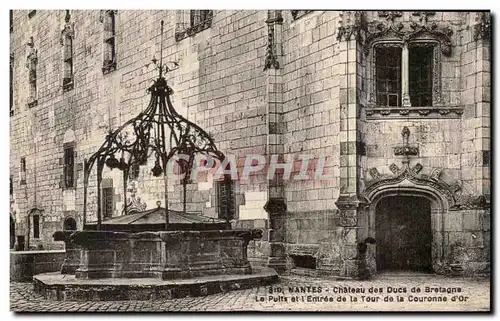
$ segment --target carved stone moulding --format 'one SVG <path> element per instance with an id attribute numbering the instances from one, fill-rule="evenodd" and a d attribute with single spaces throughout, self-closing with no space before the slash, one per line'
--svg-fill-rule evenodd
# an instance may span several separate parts
<path id="1" fill-rule="evenodd" d="M 491 17 L 489 12 L 480 12 L 476 19 L 476 23 L 473 30 L 474 32 L 473 37 L 474 35 L 474 40 L 485 39 L 485 40 L 490 38 L 491 34 Z"/>
<path id="2" fill-rule="evenodd" d="M 394 147 L 394 155 L 397 156 L 414 156 L 418 155 L 419 151 L 419 148 L 417 147 L 403 146 L 399 147 Z"/>
<path id="3" fill-rule="evenodd" d="M 430 175 L 418 174 L 422 171 L 423 167 L 420 163 L 418 163 L 410 169 L 409 162 L 403 162 L 402 168 L 399 168 L 395 163 L 391 164 L 390 169 L 393 175 L 381 175 L 376 178 L 372 176 L 373 179 L 367 182 L 364 191 L 364 195 L 370 199 L 379 190 L 385 186 L 396 186 L 405 180 L 410 182 L 417 187 L 421 186 L 436 191 L 441 197 L 447 201 L 450 209 L 459 209 L 461 187 L 459 183 L 449 184 L 443 181 L 434 175 L 431 179 Z"/>
<path id="4" fill-rule="evenodd" d="M 434 118 L 460 118 L 463 113 L 463 107 L 411 107 L 407 108 L 397 107 L 365 107 L 365 112 L 367 119 L 396 119 L 427 118 L 431 119 Z"/>
<path id="5" fill-rule="evenodd" d="M 364 42 L 364 52 L 366 56 L 368 56 L 373 45 L 378 39 L 391 39 L 402 43 L 409 42 L 420 39 L 437 39 L 440 43 L 440 48 L 443 54 L 447 56 L 451 55 L 452 44 L 451 39 L 453 32 L 448 26 L 444 27 L 440 27 L 435 23 L 427 24 L 427 18 L 421 18 L 420 24 L 414 21 L 408 26 L 400 22 L 394 24 L 394 15 L 387 18 L 388 22 L 375 21 L 367 25 L 366 38 Z"/>

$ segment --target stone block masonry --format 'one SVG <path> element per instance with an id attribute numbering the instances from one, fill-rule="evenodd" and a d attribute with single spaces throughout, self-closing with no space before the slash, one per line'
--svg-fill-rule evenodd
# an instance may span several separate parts
<path id="1" fill-rule="evenodd" d="M 180 114 L 199 125 L 212 135 L 221 151 L 235 156 L 242 167 L 246 154 L 279 155 L 279 159 L 288 159 L 300 154 L 326 156 L 325 171 L 334 178 L 326 181 L 269 181 L 265 175 L 255 175 L 249 182 L 237 181 L 234 187 L 236 220 L 265 220 L 266 237 L 250 246 L 257 262 L 263 263 L 265 255 L 276 257 L 293 269 L 289 256 L 304 253 L 314 255 L 318 268 L 335 274 L 356 275 L 358 263 L 356 259 L 357 246 L 366 238 L 385 234 L 377 229 L 377 204 L 382 198 L 401 196 L 424 197 L 431 201 L 433 266 L 442 273 L 481 273 L 489 271 L 490 171 L 491 40 L 489 12 L 369 12 L 312 11 L 294 16 L 288 10 L 213 10 L 211 22 L 182 38 L 174 36 L 189 26 L 189 11 L 148 10 L 116 12 L 116 69 L 103 74 L 103 13 L 99 10 L 70 10 L 73 28 L 73 89 L 63 90 L 63 47 L 59 44 L 67 12 L 40 10 L 30 17 L 27 10 L 14 10 L 10 43 L 13 61 L 13 114 L 10 119 L 10 172 L 12 179 L 11 214 L 17 235 L 25 237 L 31 247 L 61 248 L 63 243 L 52 241 L 52 233 L 62 228 L 66 219 L 75 218 L 78 230 L 82 228 L 83 186 L 83 161 L 97 149 L 108 131 L 140 112 L 148 103 L 146 89 L 155 75 L 154 69 L 145 65 L 160 53 L 160 21 L 165 20 L 164 60 L 177 62 L 180 68 L 167 74 L 169 84 L 174 90 L 173 103 Z M 408 92 L 398 106 L 383 106 L 377 100 L 377 62 L 375 52 L 380 45 L 401 47 L 405 63 L 411 59 L 412 46 L 432 46 L 431 106 L 408 106 Z M 127 195 L 122 195 L 121 174 L 118 170 L 105 171 L 109 215 L 121 215 L 124 202 L 135 195 L 151 209 L 161 198 L 162 182 L 151 176 L 151 163 L 142 166 Z M 208 175 L 205 180 L 188 185 L 188 211 L 216 217 L 218 213 L 216 182 Z M 37 105 L 29 107 L 29 74 L 26 43 L 32 38 L 36 51 Z M 64 187 L 64 146 L 74 146 L 74 187 Z M 171 209 L 182 210 L 182 196 L 177 182 L 170 182 L 169 197 Z M 377 248 L 369 244 L 367 259 L 373 274 L 377 268 Z M 91 194 L 89 212 L 96 211 L 96 195 Z M 35 237 L 33 214 L 39 215 L 40 226 Z M 417 152 L 404 155 L 404 146 Z M 407 139 L 401 136 L 405 127 L 410 133 Z M 284 212 L 279 215 L 271 215 L 270 209 Z M 294 166 L 292 176 L 299 172 L 301 166 Z M 400 88 L 412 87 L 406 79 Z"/>

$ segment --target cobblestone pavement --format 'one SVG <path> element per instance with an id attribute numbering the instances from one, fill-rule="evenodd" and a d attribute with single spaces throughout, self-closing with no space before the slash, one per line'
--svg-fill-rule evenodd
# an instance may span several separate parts
<path id="1" fill-rule="evenodd" d="M 158 301 L 49 301 L 34 293 L 32 283 L 11 283 L 10 303 L 11 311 L 22 312 L 123 312 L 202 311 L 353 311 L 389 311 L 400 310 L 409 311 L 413 310 L 434 311 L 490 311 L 490 284 L 488 279 L 447 278 L 442 276 L 401 274 L 379 275 L 375 279 L 367 281 L 340 281 L 332 279 L 323 279 L 298 276 L 282 276 L 279 284 L 200 297 L 189 297 L 178 299 Z M 446 302 L 412 302 L 417 298 L 430 298 L 432 297 L 446 297 Z M 405 287 L 406 293 L 388 293 L 388 288 L 400 289 Z M 371 293 L 370 289 L 382 289 L 383 293 Z M 354 292 L 364 289 L 365 293 L 344 293 L 349 290 Z M 413 287 L 421 289 L 420 293 L 411 292 Z M 426 287 L 434 289 L 434 293 L 426 293 Z M 460 288 L 460 292 L 450 293 L 452 289 Z M 398 295 L 405 302 L 397 302 Z M 270 295 L 271 289 L 276 292 Z M 289 290 L 296 290 L 292 294 Z M 435 290 L 445 292 L 436 293 Z M 357 302 L 352 301 L 356 298 Z"/>

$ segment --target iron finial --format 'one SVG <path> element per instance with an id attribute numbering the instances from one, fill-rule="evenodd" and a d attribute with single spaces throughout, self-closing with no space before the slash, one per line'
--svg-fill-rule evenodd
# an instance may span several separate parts
<path id="1" fill-rule="evenodd" d="M 165 21 L 161 20 L 161 27 L 160 44 L 160 57 L 159 72 L 159 76 L 161 79 L 163 70 L 162 71 L 163 66 L 162 62 L 163 56 L 163 38 L 164 26 L 164 22 Z"/>

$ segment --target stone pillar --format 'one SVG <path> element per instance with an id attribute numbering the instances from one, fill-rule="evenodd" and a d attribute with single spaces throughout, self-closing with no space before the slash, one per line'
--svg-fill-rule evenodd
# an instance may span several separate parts
<path id="1" fill-rule="evenodd" d="M 362 124 L 358 117 L 359 107 L 359 98 L 361 87 L 361 60 L 362 50 L 361 39 L 363 12 L 343 12 L 341 16 L 340 26 L 337 38 L 339 42 L 339 51 L 338 58 L 346 67 L 344 75 L 340 74 L 340 194 L 336 204 L 339 210 L 340 220 L 340 225 L 342 229 L 340 242 L 342 267 L 340 276 L 346 278 L 357 277 L 359 263 L 357 249 L 360 238 L 358 217 L 364 213 L 366 202 L 360 191 L 359 183 L 361 176 L 361 168 L 360 159 L 364 152 L 364 146 L 361 136 L 361 128 Z"/>
<path id="2" fill-rule="evenodd" d="M 280 10 L 269 10 L 266 22 L 268 27 L 268 42 L 266 52 L 264 71 L 266 75 L 267 136 L 266 151 L 268 162 L 273 155 L 277 155 L 278 161 L 282 161 L 284 152 L 283 141 L 283 123 L 282 119 L 283 91 L 282 69 L 283 65 L 282 52 L 282 18 Z M 268 180 L 268 200 L 264 207 L 269 216 L 269 228 L 268 232 L 269 246 L 269 255 L 267 265 L 280 273 L 284 272 L 286 268 L 286 259 L 284 242 L 285 238 L 284 227 L 285 229 L 286 202 L 284 192 L 282 176 L 277 173 L 272 180 Z"/>
<path id="3" fill-rule="evenodd" d="M 409 90 L 409 53 L 408 44 L 405 42 L 402 49 L 401 70 L 402 92 L 402 106 L 405 107 L 411 107 L 410 97 Z"/>

